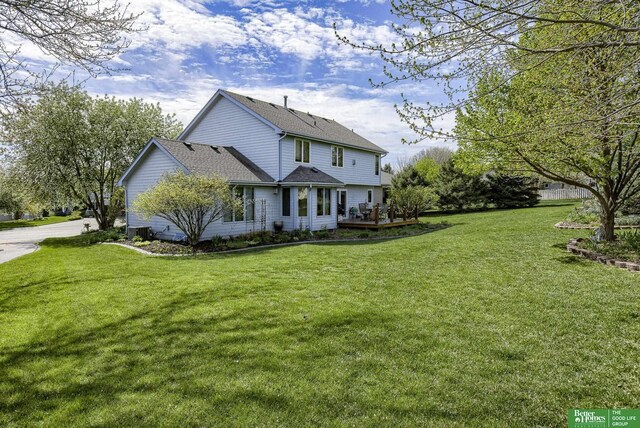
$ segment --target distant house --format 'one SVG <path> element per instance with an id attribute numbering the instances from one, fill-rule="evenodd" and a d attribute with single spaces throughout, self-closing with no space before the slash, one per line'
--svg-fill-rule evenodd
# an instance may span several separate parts
<path id="1" fill-rule="evenodd" d="M 127 226 L 132 227 L 149 226 L 158 238 L 172 239 L 178 231 L 175 226 L 160 218 L 145 222 L 129 209 L 138 195 L 155 185 L 163 174 L 180 169 L 188 173 L 217 174 L 227 179 L 234 188 L 238 196 L 244 199 L 245 209 L 243 213 L 226 213 L 225 218 L 210 225 L 202 238 L 209 239 L 214 236 L 233 236 L 253 231 L 274 229 L 274 222 L 281 222 L 284 230 L 301 228 L 316 231 L 323 228 L 332 229 L 337 227 L 340 216 L 362 203 L 372 205 L 383 201 L 381 159 L 388 152 L 335 121 L 318 116 L 271 103 L 219 89 L 176 140 L 152 138 L 142 150 L 121 178 L 119 184 L 124 186 L 127 210 Z"/>

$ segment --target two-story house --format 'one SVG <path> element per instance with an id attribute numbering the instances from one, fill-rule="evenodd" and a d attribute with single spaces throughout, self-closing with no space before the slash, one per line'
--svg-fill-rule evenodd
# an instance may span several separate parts
<path id="1" fill-rule="evenodd" d="M 203 236 L 203 240 L 216 236 L 233 236 L 253 231 L 273 230 L 275 222 L 281 223 L 285 231 L 300 228 L 314 230 L 337 228 L 339 220 L 348 215 L 351 207 L 358 208 L 360 203 L 376 204 L 381 202 L 381 159 L 386 151 L 336 121 L 288 108 L 286 104 L 278 105 L 219 89 L 215 94 L 175 140 L 152 138 L 125 172 L 118 183 L 125 187 L 128 227 L 149 226 L 158 237 L 165 239 L 176 237 L 180 232 L 175 226 L 157 217 L 146 223 L 129 208 L 137 195 L 155 185 L 163 174 L 180 169 L 188 173 L 217 174 L 228 180 L 238 196 L 244 198 L 244 212 L 228 212 L 224 218 L 211 224 Z"/>

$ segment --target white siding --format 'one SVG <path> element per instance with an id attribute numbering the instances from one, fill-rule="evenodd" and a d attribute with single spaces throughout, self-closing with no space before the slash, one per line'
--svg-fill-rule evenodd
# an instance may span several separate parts
<path id="1" fill-rule="evenodd" d="M 367 202 L 368 195 L 367 194 L 368 190 L 374 190 L 373 195 L 373 201 L 372 206 L 378 203 L 382 203 L 381 195 L 376 192 L 374 187 L 362 186 L 346 186 L 347 194 L 347 207 L 346 211 L 347 216 L 350 208 L 354 207 L 357 209 L 359 208 L 359 204 Z"/>
<path id="2" fill-rule="evenodd" d="M 179 167 L 170 157 L 159 149 L 155 145 L 150 147 L 145 155 L 139 162 L 137 167 L 125 183 L 127 207 L 127 224 L 129 227 L 144 226 L 150 226 L 155 233 L 164 230 L 168 225 L 172 233 L 176 232 L 175 226 L 172 227 L 171 223 L 157 217 L 152 218 L 148 223 L 143 220 L 130 210 L 131 205 L 137 196 L 155 185 L 164 173 L 175 171 Z"/>
<path id="3" fill-rule="evenodd" d="M 255 221 L 224 222 L 220 219 L 208 226 L 203 235 L 202 240 L 208 240 L 217 235 L 224 237 L 233 236 L 254 231 L 273 230 L 273 222 L 279 215 L 277 196 L 273 194 L 273 187 L 254 187 L 255 207 Z M 128 208 L 137 196 L 155 185 L 165 172 L 175 171 L 177 167 L 176 163 L 168 156 L 153 145 L 125 184 L 126 188 Z M 147 222 L 138 217 L 135 213 L 128 210 L 128 226 L 132 227 L 141 226 L 150 226 L 156 238 L 172 240 L 177 234 L 183 234 L 175 225 L 156 216 Z M 262 214 L 264 208 L 264 223 Z"/>
<path id="4" fill-rule="evenodd" d="M 211 145 L 230 146 L 234 147 L 275 179 L 278 179 L 278 136 L 273 129 L 230 101 L 222 97 L 201 120 L 183 139 L 198 143 Z"/>
<path id="5" fill-rule="evenodd" d="M 216 235 L 225 238 L 252 232 L 269 231 L 273 230 L 273 222 L 278 214 L 277 195 L 273 195 L 273 187 L 254 187 L 255 211 L 254 221 L 225 222 L 221 219 L 208 226 L 203 235 L 202 240 L 209 240 Z M 264 222 L 262 215 L 264 208 Z"/>
<path id="6" fill-rule="evenodd" d="M 282 140 L 282 178 L 284 178 L 296 168 L 301 165 L 304 166 L 315 167 L 346 184 L 355 184 L 375 186 L 380 186 L 380 175 L 375 175 L 375 153 L 344 147 L 344 157 L 343 168 L 331 166 L 331 144 L 319 142 L 310 141 L 310 150 L 309 163 L 296 163 L 294 160 L 294 138 L 288 137 Z"/>

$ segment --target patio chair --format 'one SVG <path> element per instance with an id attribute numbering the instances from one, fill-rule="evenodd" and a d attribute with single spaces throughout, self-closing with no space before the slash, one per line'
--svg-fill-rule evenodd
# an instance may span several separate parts
<path id="1" fill-rule="evenodd" d="M 387 219 L 388 217 L 388 209 L 389 209 L 387 204 L 381 204 L 379 210 L 379 219 Z"/>
<path id="2" fill-rule="evenodd" d="M 369 208 L 367 203 L 360 203 L 358 205 L 359 207 L 359 211 L 361 214 L 363 218 L 363 220 L 368 220 L 371 212 L 371 209 Z"/>

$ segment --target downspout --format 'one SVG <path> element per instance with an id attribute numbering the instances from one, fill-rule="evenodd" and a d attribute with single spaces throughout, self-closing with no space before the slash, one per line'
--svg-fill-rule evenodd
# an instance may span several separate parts
<path id="1" fill-rule="evenodd" d="M 287 136 L 287 132 L 285 130 L 282 135 L 278 140 L 278 180 L 277 178 L 278 183 L 281 183 L 282 179 L 282 140 Z M 296 230 L 296 221 L 297 215 L 292 215 L 291 217 L 293 224 L 292 230 Z M 290 189 L 290 212 L 291 210 L 291 205 L 298 205 L 293 203 L 291 195 L 292 193 Z M 279 196 L 280 208 L 280 212 L 282 212 L 282 198 L 283 197 Z"/>
<path id="2" fill-rule="evenodd" d="M 283 139 L 288 135 L 286 131 L 285 130 L 280 138 L 279 137 L 278 144 L 278 181 L 280 182 L 282 179 L 282 149 L 281 144 Z"/>
<path id="3" fill-rule="evenodd" d="M 125 233 L 127 233 L 127 230 L 129 226 L 129 222 L 128 220 L 129 214 L 128 195 L 128 189 L 125 185 L 124 187 L 125 207 Z"/>
<path id="4" fill-rule="evenodd" d="M 313 217 L 312 213 L 314 204 L 311 203 L 313 192 L 312 193 L 313 185 L 311 184 L 310 183 L 309 188 L 307 200 L 308 210 L 307 208 L 308 213 L 308 217 L 309 231 L 312 232 L 313 230 Z M 317 201 L 314 203 L 317 204 Z"/>

